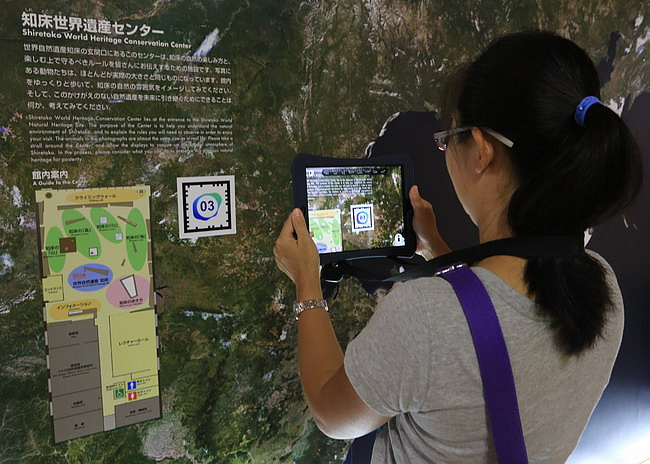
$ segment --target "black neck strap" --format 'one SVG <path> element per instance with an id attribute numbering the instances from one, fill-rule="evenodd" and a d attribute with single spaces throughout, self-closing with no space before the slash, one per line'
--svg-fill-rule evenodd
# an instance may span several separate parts
<path id="1" fill-rule="evenodd" d="M 479 245 L 459 250 L 440 256 L 409 270 L 386 279 L 385 282 L 399 282 L 427 276 L 433 276 L 437 269 L 459 262 L 463 262 L 471 265 L 490 256 L 506 255 L 524 258 L 573 258 L 584 251 L 584 238 L 574 236 L 541 236 L 539 237 L 515 237 L 486 242 Z"/>

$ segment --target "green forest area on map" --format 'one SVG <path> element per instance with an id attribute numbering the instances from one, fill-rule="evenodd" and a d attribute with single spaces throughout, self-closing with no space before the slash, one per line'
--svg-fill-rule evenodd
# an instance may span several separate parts
<path id="1" fill-rule="evenodd" d="M 10 0 L 3 3 L 0 81 L 0 368 L 0 462 L 31 464 L 131 463 L 230 464 L 287 462 L 300 464 L 341 463 L 350 442 L 330 439 L 316 428 L 304 399 L 298 374 L 296 325 L 290 309 L 295 297 L 293 285 L 275 266 L 272 251 L 277 234 L 291 209 L 290 162 L 299 152 L 331 157 L 359 158 L 390 116 L 399 111 L 439 111 L 441 85 L 457 65 L 474 57 L 492 38 L 509 31 L 536 28 L 555 30 L 575 40 L 596 62 L 607 57 L 610 33 L 620 31 L 611 77 L 602 90 L 602 100 L 615 106 L 629 95 L 639 94 L 648 78 L 647 52 L 637 53 L 637 44 L 647 33 L 647 6 L 637 0 L 605 1 L 552 0 L 544 2 L 487 0 L 418 2 L 403 0 L 356 1 L 130 0 L 71 2 L 60 0 Z M 156 278 L 161 367 L 159 380 L 163 418 L 52 445 L 37 233 L 34 171 L 66 171 L 67 177 L 49 188 L 98 188 L 143 184 L 151 187 L 151 223 Z M 23 38 L 20 15 L 26 10 L 123 21 L 142 21 L 165 32 L 154 38 L 192 44 L 189 54 L 218 29 L 218 41 L 207 56 L 224 57 L 231 62 L 233 103 L 225 105 L 128 101 L 111 103 L 103 116 L 232 120 L 234 151 L 228 152 L 202 148 L 201 144 L 162 144 L 127 154 L 101 154 L 101 138 L 90 135 L 80 142 L 87 153 L 77 162 L 38 164 L 31 161 L 28 95 L 24 43 L 54 44 L 47 38 Z M 237 235 L 190 240 L 178 239 L 176 177 L 234 174 L 236 180 Z M 369 319 L 376 301 L 354 278 L 342 281 L 330 314 L 343 350 Z M 340 210 L 342 228 L 350 209 L 331 202 L 318 208 Z M 38 113 L 54 117 L 62 112 L 45 107 Z M 69 66 L 76 74 L 88 68 L 81 63 Z M 364 245 L 343 237 L 342 247 Z M 93 111 L 79 111 L 67 116 L 94 116 Z M 156 47 L 130 46 L 126 49 L 156 51 Z M 62 225 L 50 240 L 65 236 Z M 386 221 L 394 220 L 388 211 L 379 211 Z M 78 41 L 62 41 L 65 45 L 80 46 Z"/>

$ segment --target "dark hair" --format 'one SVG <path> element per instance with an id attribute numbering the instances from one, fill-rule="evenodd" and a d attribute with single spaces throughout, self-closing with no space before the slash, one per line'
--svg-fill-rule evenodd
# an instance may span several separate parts
<path id="1" fill-rule="evenodd" d="M 576 105 L 586 96 L 599 96 L 599 80 L 593 63 L 583 50 L 571 41 L 548 32 L 529 31 L 506 35 L 496 40 L 473 62 L 460 68 L 448 83 L 443 100 L 443 114 L 455 116 L 458 126 L 475 126 L 491 128 L 513 141 L 515 146 L 508 150 L 519 186 L 512 196 L 508 210 L 508 221 L 514 236 L 583 236 L 584 231 L 620 213 L 636 196 L 641 186 L 642 170 L 639 150 L 625 123 L 615 112 L 603 105 L 594 105 L 587 111 L 584 128 L 574 121 Z M 549 320 L 559 349 L 567 355 L 578 354 L 592 346 L 602 334 L 612 304 L 603 266 L 586 252 L 570 259 L 528 259 L 524 277 L 541 313 Z"/>

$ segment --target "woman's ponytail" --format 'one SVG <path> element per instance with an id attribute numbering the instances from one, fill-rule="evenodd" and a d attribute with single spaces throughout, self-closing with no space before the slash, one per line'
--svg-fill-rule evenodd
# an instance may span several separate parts
<path id="1" fill-rule="evenodd" d="M 540 312 L 549 322 L 556 344 L 562 352 L 568 355 L 578 354 L 592 346 L 602 334 L 611 305 L 611 299 L 604 269 L 596 259 L 585 252 L 576 258 L 570 259 L 550 259 L 536 258 L 528 260 L 524 274 L 529 290 L 535 297 Z"/>
<path id="2" fill-rule="evenodd" d="M 578 122 L 574 114 L 585 97 L 599 97 L 599 85 L 595 67 L 584 51 L 570 41 L 550 33 L 534 31 L 504 36 L 491 45 L 477 60 L 463 70 L 456 82 L 448 91 L 451 111 L 457 115 L 458 125 L 488 127 L 515 141 L 509 153 L 519 185 L 511 198 L 508 210 L 508 221 L 514 236 L 582 236 L 586 230 L 620 213 L 637 196 L 642 180 L 641 158 L 636 144 L 627 127 L 617 114 L 600 103 L 593 103 Z M 548 319 L 559 348 L 568 355 L 578 354 L 592 346 L 602 333 L 611 304 L 605 271 L 599 261 L 584 252 L 579 257 L 568 259 L 529 259 L 524 277 L 542 315 Z"/>

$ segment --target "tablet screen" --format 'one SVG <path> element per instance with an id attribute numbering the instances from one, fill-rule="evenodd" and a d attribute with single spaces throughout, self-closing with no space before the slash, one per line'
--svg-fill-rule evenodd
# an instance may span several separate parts
<path id="1" fill-rule="evenodd" d="M 307 194 L 308 225 L 320 254 L 380 248 L 405 246 L 403 193 L 404 184 L 402 165 L 385 166 L 356 166 L 306 167 L 305 171 Z"/>

